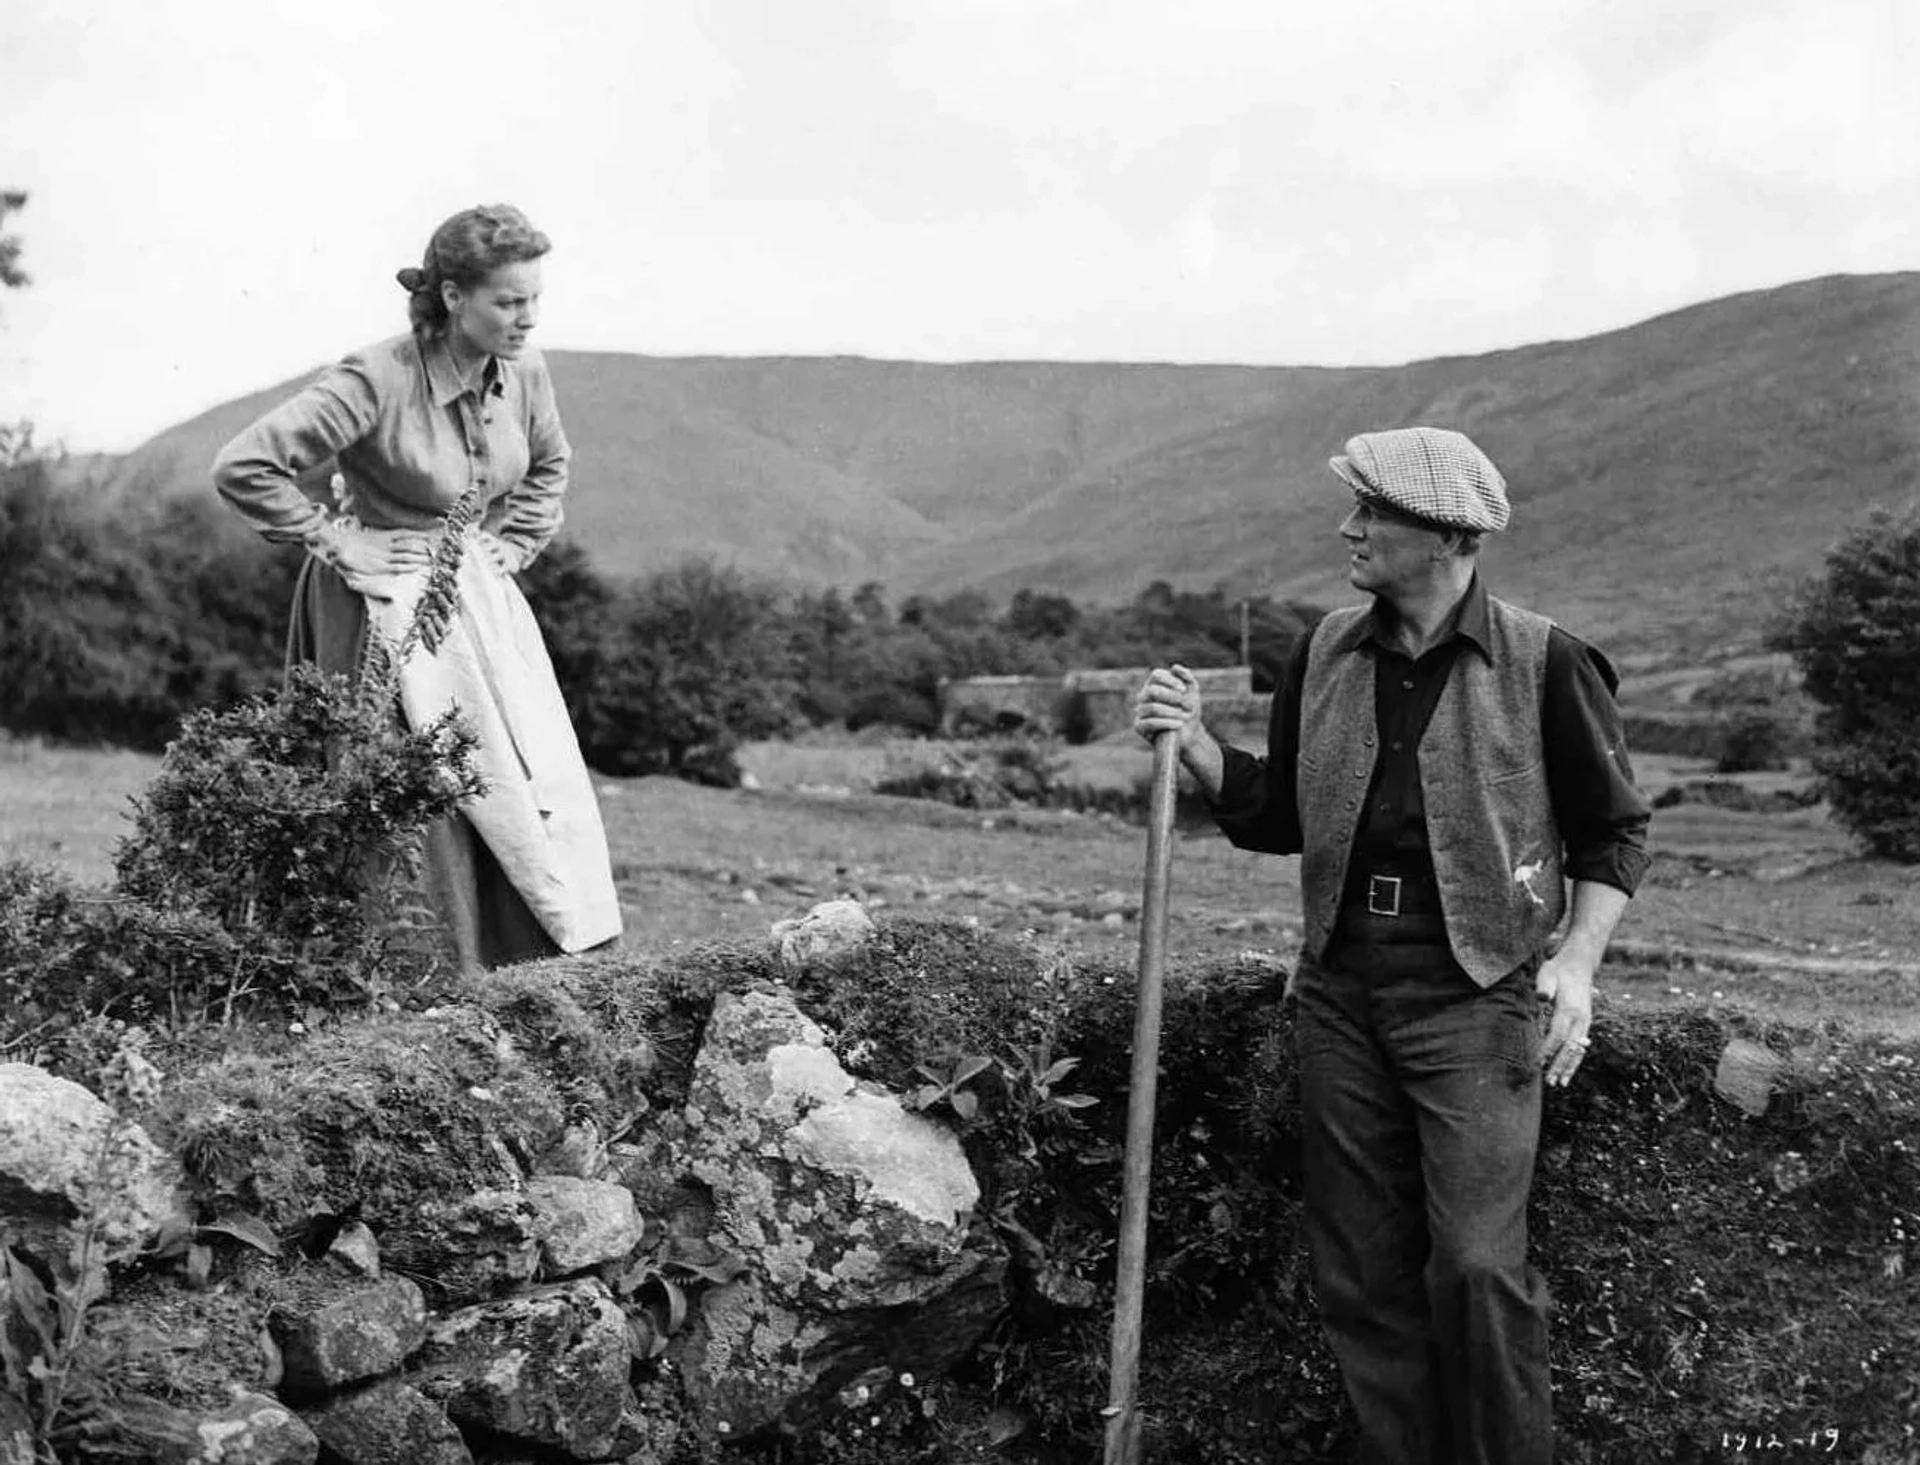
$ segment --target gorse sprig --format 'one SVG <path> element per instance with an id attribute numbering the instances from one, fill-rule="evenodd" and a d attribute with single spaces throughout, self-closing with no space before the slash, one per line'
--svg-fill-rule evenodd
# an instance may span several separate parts
<path id="1" fill-rule="evenodd" d="M 467 548 L 469 533 L 479 521 L 481 507 L 479 485 L 470 485 L 450 508 L 443 521 L 434 546 L 426 588 L 400 646 L 397 659 L 402 665 L 416 644 L 431 654 L 439 648 L 459 604 L 458 574 Z"/>
<path id="2" fill-rule="evenodd" d="M 425 588 L 398 645 L 391 643 L 373 626 L 369 624 L 358 680 L 364 704 L 384 709 L 396 697 L 400 670 L 417 647 L 432 655 L 443 642 L 461 601 L 458 578 L 472 528 L 478 523 L 482 508 L 479 485 L 470 485 L 448 510 L 436 532 Z"/>

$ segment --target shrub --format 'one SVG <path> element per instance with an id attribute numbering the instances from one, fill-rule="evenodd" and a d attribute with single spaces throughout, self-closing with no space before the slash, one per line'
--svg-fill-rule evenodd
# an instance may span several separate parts
<path id="1" fill-rule="evenodd" d="M 796 692 L 774 591 L 730 569 L 691 559 L 620 591 L 609 604 L 579 586 L 570 597 L 574 610 L 605 606 L 597 636 L 576 656 L 576 634 L 563 641 L 567 659 L 589 674 L 568 684 L 565 693 L 586 760 L 597 770 L 618 775 L 663 773 L 727 787 L 739 783 L 736 753 L 742 741 L 785 731 L 796 717 Z M 556 600 L 549 596 L 545 615 L 557 622 Z"/>
<path id="2" fill-rule="evenodd" d="M 157 909 L 144 902 L 84 889 L 59 872 L 21 862 L 0 865 L 0 1055 L 69 1072 L 65 1051 L 85 1023 L 105 1019 L 137 1024 L 176 1021 L 247 990 L 255 970 L 247 954 L 215 920 L 201 912 Z M 90 1066 L 81 1062 L 76 1077 L 91 1077 Z"/>
<path id="3" fill-rule="evenodd" d="M 1722 746 L 1715 768 L 1720 774 L 1777 770 L 1787 767 L 1786 746 L 1789 735 L 1777 716 L 1766 711 L 1750 710 L 1733 715 L 1722 736 Z"/>
<path id="4" fill-rule="evenodd" d="M 1906 862 L 1920 862 L 1920 742 L 1912 733 L 1920 723 L 1920 501 L 1900 511 L 1877 510 L 1828 551 L 1825 575 L 1805 586 L 1769 638 L 1772 647 L 1792 653 L 1802 675 L 1805 691 L 1817 706 L 1815 764 L 1836 817 L 1877 855 Z"/>
<path id="5" fill-rule="evenodd" d="M 190 716 L 134 810 L 132 831 L 115 853 L 118 891 L 164 912 L 203 917 L 218 925 L 245 951 L 254 990 L 273 1001 L 327 1004 L 367 998 L 393 980 L 425 976 L 440 956 L 440 936 L 412 906 L 425 828 L 483 789 L 474 761 L 475 737 L 454 712 L 417 731 L 402 728 L 390 703 L 356 688 L 349 678 L 307 666 L 293 668 L 281 694 Z"/>
<path id="6" fill-rule="evenodd" d="M 59 461 L 31 453 L 0 470 L 0 684 L 9 688 L 0 716 L 15 731 L 152 748 L 162 746 L 188 710 L 266 691 L 281 673 L 285 617 L 298 556 L 264 551 L 209 503 L 145 498 L 138 486 L 109 498 L 64 481 Z"/>
<path id="7" fill-rule="evenodd" d="M 889 754 L 887 771 L 873 784 L 876 793 L 929 800 L 969 809 L 997 809 L 1019 804 L 1045 808 L 1065 802 L 1063 775 L 1066 766 L 1056 747 L 1046 740 L 1015 738 L 957 748 L 932 748 L 926 753 Z"/>

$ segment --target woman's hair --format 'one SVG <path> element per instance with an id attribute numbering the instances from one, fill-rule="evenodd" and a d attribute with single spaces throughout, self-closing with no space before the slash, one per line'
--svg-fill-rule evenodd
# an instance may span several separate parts
<path id="1" fill-rule="evenodd" d="M 540 258 L 552 247 L 547 236 L 534 228 L 520 210 L 508 204 L 470 207 L 444 221 L 431 235 L 420 266 L 403 268 L 395 276 L 409 294 L 409 320 L 415 333 L 435 334 L 445 329 L 450 317 L 440 287 L 448 281 L 465 290 L 477 289 L 497 267 Z"/>

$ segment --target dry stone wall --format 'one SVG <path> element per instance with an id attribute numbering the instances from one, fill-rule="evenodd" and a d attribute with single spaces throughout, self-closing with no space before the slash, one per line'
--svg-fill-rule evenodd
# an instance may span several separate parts
<path id="1" fill-rule="evenodd" d="M 691 1435 L 726 1442 L 808 1427 L 844 1391 L 902 1369 L 933 1376 L 969 1350 L 1001 1309 L 1006 1257 L 974 1219 L 981 1192 L 952 1133 L 846 1073 L 782 984 L 770 981 L 716 1000 L 685 1102 L 609 1144 L 576 1118 L 555 1135 L 505 1128 L 466 1140 L 494 1158 L 468 1193 L 387 1197 L 378 1225 L 335 1217 L 322 1247 L 275 1216 L 246 1247 L 208 1229 L 221 1258 L 197 1291 L 176 1267 L 123 1267 L 95 1311 L 99 1326 L 193 1329 L 209 1358 L 230 1358 L 213 1401 L 122 1389 L 103 1415 L 121 1452 L 164 1464 L 268 1465 L 570 1461 L 657 1465 L 685 1454 Z M 0 1152 L 0 1222 L 10 1246 L 53 1274 L 76 1226 L 103 1215 L 122 1258 L 190 1227 L 170 1157 L 83 1089 L 23 1064 L 0 1066 Z M 856 952 L 874 930 L 859 907 L 842 901 L 780 928 L 774 949 L 794 972 Z M 446 1148 L 461 1154 L 455 1129 L 487 1113 L 496 1088 L 531 1082 L 504 1032 L 489 1040 L 494 1066 L 464 1073 L 466 1109 L 441 1114 Z M 88 1157 L 111 1131 L 128 1158 L 111 1195 L 87 1190 Z M 27 1422 L 0 1410 L 0 1461 L 27 1449 Z M 423 1042 L 411 1091 L 414 1104 L 447 1054 Z M 394 1256 L 438 1258 L 433 1271 L 395 1270 Z M 462 1017 L 450 1029 L 470 1037 L 483 1028 Z"/>

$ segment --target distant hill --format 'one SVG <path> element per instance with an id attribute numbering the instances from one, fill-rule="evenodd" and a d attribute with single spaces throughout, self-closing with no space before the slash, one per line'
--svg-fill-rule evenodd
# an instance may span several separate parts
<path id="1" fill-rule="evenodd" d="M 1516 499 L 1513 530 L 1491 543 L 1485 563 L 1496 587 L 1623 651 L 1681 641 L 1695 650 L 1753 644 L 1783 585 L 1813 569 L 1840 528 L 1870 505 L 1911 495 L 1920 469 L 1920 274 L 1833 277 L 1721 299 L 1592 338 L 1379 369 L 1006 363 L 939 365 L 836 358 L 676 359 L 559 351 L 548 353 L 576 458 L 569 526 L 604 570 L 628 573 L 697 552 L 792 580 L 847 585 L 878 579 L 895 595 L 975 586 L 1002 597 L 1023 586 L 1109 601 L 1130 597 L 1152 579 L 1335 603 L 1349 599 L 1334 530 L 1345 504 L 1324 463 L 1352 431 L 1421 421 L 1471 432 L 1504 468 Z M 226 438 L 300 383 L 290 382 L 217 408 L 161 434 L 120 462 L 114 483 L 141 491 L 207 492 L 207 465 Z"/>

